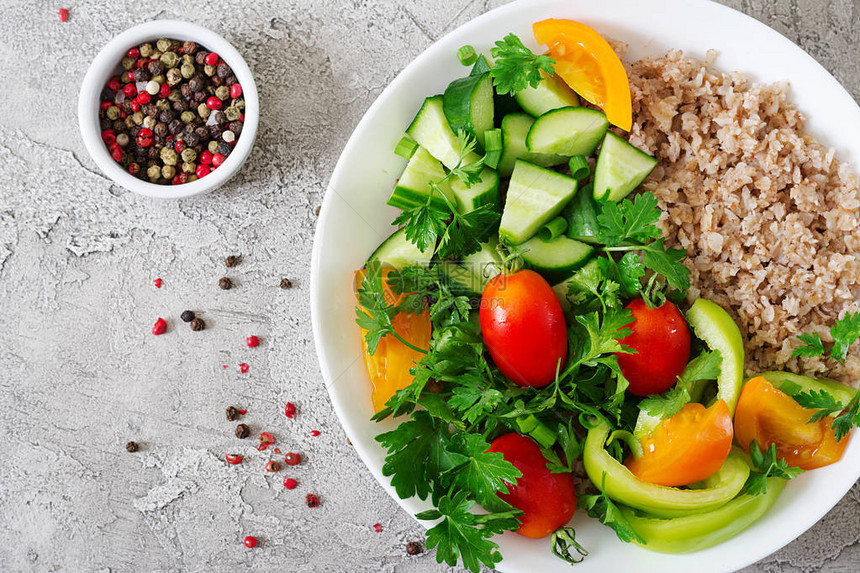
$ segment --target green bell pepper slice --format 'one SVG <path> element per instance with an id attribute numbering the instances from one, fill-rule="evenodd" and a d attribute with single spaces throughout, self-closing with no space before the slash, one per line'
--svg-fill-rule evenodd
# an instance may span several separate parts
<path id="1" fill-rule="evenodd" d="M 714 510 L 687 516 L 665 519 L 645 515 L 629 507 L 620 506 L 619 509 L 635 531 L 646 543 L 638 545 L 656 552 L 677 554 L 694 552 L 719 544 L 738 534 L 760 518 L 773 504 L 787 482 L 777 478 L 768 478 L 767 493 L 755 496 L 744 494 Z"/>
<path id="2" fill-rule="evenodd" d="M 733 416 L 743 383 L 744 357 L 743 339 L 737 325 L 726 310 L 715 303 L 706 299 L 697 299 L 686 313 L 688 323 L 698 338 L 704 341 L 710 349 L 719 351 L 722 359 L 721 372 L 718 378 L 718 391 L 715 400 L 723 399 Z M 659 423 L 661 419 L 640 411 L 634 433 L 640 440 L 649 434 Z M 689 387 L 690 394 L 694 397 L 694 401 L 698 400 L 704 388 L 701 381 Z"/>
<path id="3" fill-rule="evenodd" d="M 609 498 L 660 517 L 674 517 L 712 510 L 727 503 L 735 497 L 743 487 L 750 473 L 749 465 L 744 460 L 740 452 L 733 449 L 720 469 L 716 473 L 700 484 L 699 488 L 683 489 L 658 485 L 640 480 L 605 450 L 604 446 L 611 429 L 607 423 L 601 420 L 588 431 L 583 453 L 583 460 L 586 472 L 592 483 L 602 488 Z"/>
<path id="4" fill-rule="evenodd" d="M 786 372 L 770 371 L 757 375 L 764 378 L 778 389 L 790 395 L 800 392 L 819 391 L 824 391 L 829 394 L 836 400 L 846 405 L 851 401 L 856 393 L 855 389 L 836 381 L 822 378 L 813 378 Z"/>

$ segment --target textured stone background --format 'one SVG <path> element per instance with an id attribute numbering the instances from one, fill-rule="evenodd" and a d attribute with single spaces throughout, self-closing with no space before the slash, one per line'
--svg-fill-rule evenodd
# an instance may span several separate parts
<path id="1" fill-rule="evenodd" d="M 316 208 L 344 142 L 370 103 L 408 62 L 446 31 L 499 4 L 501 0 L 428 0 L 414 2 L 291 0 L 146 2 L 71 0 L 71 19 L 63 25 L 56 16 L 59 5 L 2 0 L 0 74 L 0 347 L 0 569 L 20 571 L 382 570 L 403 572 L 441 570 L 431 555 L 405 557 L 404 542 L 422 537 L 422 529 L 379 488 L 347 443 L 325 393 L 313 348 L 308 307 L 309 263 Z M 113 185 L 96 170 L 79 139 L 75 109 L 79 83 L 94 52 L 126 27 L 144 20 L 176 17 L 210 26 L 234 43 L 256 73 L 264 117 L 255 151 L 241 174 L 221 191 L 197 200 L 155 203 Z M 860 2 L 855 0 L 726 0 L 798 42 L 837 76 L 855 96 L 860 95 Z M 860 490 L 857 486 L 821 523 L 788 547 L 747 570 L 759 572 L 860 571 Z M 249 410 L 244 420 L 254 431 L 273 430 L 281 449 L 304 452 L 308 463 L 274 476 L 267 475 L 250 439 L 240 444 L 222 413 L 229 403 Z M 195 334 L 177 316 L 188 307 L 206 319 L 209 329 Z M 234 469 L 222 463 L 225 452 L 246 453 L 249 462 Z M 157 316 L 168 318 L 169 333 L 155 338 L 148 331 Z M 288 423 L 281 412 L 287 399 L 299 405 L 300 416 Z M 243 254 L 244 263 L 228 272 L 221 260 L 227 254 Z M 323 505 L 311 511 L 301 503 L 309 490 L 320 495 Z M 216 281 L 226 273 L 239 285 L 230 292 L 219 291 Z M 243 535 L 256 534 L 262 546 L 251 552 L 240 544 Z M 300 481 L 299 489 L 286 492 L 280 482 L 287 473 Z M 253 333 L 263 338 L 262 347 L 246 349 L 243 337 Z M 122 446 L 131 438 L 143 444 L 140 453 L 127 454 Z M 283 275 L 293 279 L 296 287 L 286 292 L 276 286 Z M 249 362 L 250 373 L 238 374 L 239 362 Z M 154 277 L 165 279 L 161 291 L 151 286 Z"/>

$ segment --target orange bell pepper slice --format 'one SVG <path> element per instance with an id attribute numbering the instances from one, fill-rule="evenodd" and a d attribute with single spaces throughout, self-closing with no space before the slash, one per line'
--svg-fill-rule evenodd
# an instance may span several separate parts
<path id="1" fill-rule="evenodd" d="M 632 128 L 632 104 L 628 77 L 621 61 L 608 42 L 592 28 L 572 20 L 560 19 L 547 19 L 533 24 L 534 35 L 537 42 L 548 47 L 548 53 L 555 61 L 555 74 L 562 78 L 570 88 L 589 102 L 603 109 L 610 123 L 627 131 Z"/>
<path id="2" fill-rule="evenodd" d="M 733 434 L 731 414 L 725 402 L 721 399 L 708 408 L 699 403 L 687 403 L 673 416 L 662 421 L 642 443 L 644 452 L 641 457 L 635 458 L 631 455 L 625 463 L 629 470 L 640 480 L 665 486 L 680 486 L 687 485 L 706 479 L 719 470 L 731 450 Z"/>
<path id="3" fill-rule="evenodd" d="M 761 449 L 765 450 L 772 444 L 776 445 L 777 455 L 785 459 L 789 465 L 808 470 L 832 464 L 840 459 L 848 443 L 847 435 L 840 441 L 836 440 L 835 433 L 831 427 L 834 420 L 830 416 L 811 424 L 807 423 L 815 412 L 800 405 L 790 396 L 778 389 L 763 377 L 755 377 L 745 383 L 740 397 L 734 420 L 735 435 L 740 446 L 749 451 L 750 441 L 755 440 Z"/>
<path id="4" fill-rule="evenodd" d="M 366 370 L 372 386 L 371 400 L 375 411 L 380 411 L 395 392 L 408 386 L 414 378 L 409 371 L 417 361 L 421 360 L 423 354 L 407 346 L 390 334 L 381 339 L 374 354 L 369 354 L 365 337 L 367 330 L 361 329 L 362 348 Z M 431 334 L 431 325 L 429 312 L 426 308 L 423 312 L 416 314 L 400 313 L 392 318 L 392 323 L 398 335 L 419 348 L 428 348 Z M 398 304 L 404 296 L 395 294 L 388 285 L 388 276 L 392 269 L 383 269 L 384 296 L 389 305 Z M 366 270 L 355 271 L 355 291 L 366 276 Z"/>

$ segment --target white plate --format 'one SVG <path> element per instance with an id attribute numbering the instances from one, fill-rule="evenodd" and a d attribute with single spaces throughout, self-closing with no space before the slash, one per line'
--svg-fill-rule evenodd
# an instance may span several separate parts
<path id="1" fill-rule="evenodd" d="M 372 412 L 369 384 L 361 356 L 359 331 L 354 322 L 353 272 L 393 229 L 390 224 L 398 211 L 384 204 L 406 162 L 391 152 L 426 96 L 442 92 L 450 81 L 467 73 L 455 56 L 457 48 L 466 43 L 486 52 L 493 43 L 511 31 L 536 50 L 530 24 L 548 17 L 575 19 L 591 25 L 599 32 L 629 44 L 628 59 L 663 55 L 668 48 L 680 48 L 693 57 L 703 57 L 708 49 L 719 50 L 718 67 L 724 70 L 738 70 L 759 81 L 790 81 L 792 101 L 808 115 L 808 128 L 819 140 L 836 148 L 838 157 L 856 164 L 860 156 L 860 109 L 839 83 L 804 51 L 773 30 L 751 18 L 723 6 L 701 0 L 607 0 L 585 2 L 521 0 L 484 14 L 437 41 L 401 72 L 372 105 L 349 140 L 334 171 L 321 210 L 313 252 L 311 283 L 312 316 L 316 346 L 324 378 L 336 412 L 359 455 L 383 487 L 412 515 L 430 507 L 419 499 L 400 500 L 380 471 L 385 453 L 372 438 L 395 425 L 370 423 Z M 841 499 L 860 476 L 860 440 L 853 438 L 839 464 L 807 473 L 790 483 L 768 514 L 740 535 L 721 545 L 693 554 L 675 556 L 653 553 L 617 540 L 613 532 L 578 511 L 572 522 L 579 540 L 592 554 L 576 567 L 577 573 L 629 571 L 662 573 L 696 571 L 700 573 L 737 570 L 783 547 L 814 524 Z M 570 572 L 570 566 L 550 554 L 547 540 L 534 541 L 509 533 L 498 538 L 504 559 L 498 568 L 503 571 Z"/>

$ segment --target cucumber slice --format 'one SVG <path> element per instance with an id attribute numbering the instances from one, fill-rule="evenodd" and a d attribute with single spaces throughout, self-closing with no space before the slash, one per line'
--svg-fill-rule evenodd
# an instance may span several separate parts
<path id="1" fill-rule="evenodd" d="M 472 273 L 467 269 L 451 261 L 442 261 L 438 264 L 444 274 L 448 277 L 452 292 L 456 296 L 478 297 L 482 294 L 485 283 L 481 282 L 480 278 Z"/>
<path id="2" fill-rule="evenodd" d="M 540 228 L 559 214 L 565 205 L 576 194 L 577 184 L 575 180 L 558 173 L 522 160 L 517 160 L 509 184 L 506 201 L 501 219 L 499 235 L 502 240 L 509 244 L 518 245 L 532 237 Z"/>
<path id="3" fill-rule="evenodd" d="M 481 293 L 489 280 L 501 272 L 501 267 L 502 259 L 497 250 L 498 242 L 497 238 L 491 237 L 487 242 L 482 244 L 481 250 L 466 256 L 464 260 L 461 264 L 465 268 L 481 281 L 482 286 Z"/>
<path id="4" fill-rule="evenodd" d="M 470 72 L 471 76 L 481 75 L 490 71 L 491 67 L 486 57 L 482 54 L 477 56 L 477 58 Z"/>
<path id="5" fill-rule="evenodd" d="M 566 235 L 570 238 L 589 243 L 596 243 L 599 229 L 597 219 L 598 207 L 593 195 L 591 184 L 587 184 L 582 189 L 566 206 L 563 214 L 568 220 Z"/>
<path id="6" fill-rule="evenodd" d="M 571 276 L 588 261 L 594 250 L 594 247 L 567 237 L 561 236 L 546 242 L 536 236 L 518 246 L 517 250 L 520 254 L 526 267 L 538 272 L 551 284 L 562 282 Z"/>
<path id="7" fill-rule="evenodd" d="M 515 98 L 524 111 L 535 117 L 540 116 L 551 110 L 566 107 L 580 106 L 580 100 L 574 91 L 558 76 L 548 76 L 542 72 L 543 80 L 535 87 L 529 87 L 516 93 Z"/>
<path id="8" fill-rule="evenodd" d="M 427 251 L 422 253 L 415 245 L 406 239 L 405 233 L 405 229 L 400 229 L 395 232 L 378 247 L 368 259 L 368 261 L 378 259 L 383 266 L 398 269 L 408 266 L 415 265 L 428 266 L 433 253 L 432 249 L 427 248 Z"/>
<path id="9" fill-rule="evenodd" d="M 604 114 L 599 111 L 584 107 L 565 107 L 549 111 L 537 118 L 529 131 L 526 141 L 528 150 L 532 152 L 556 154 L 568 157 L 576 155 L 583 155 L 588 156 L 594 153 L 607 130 L 609 123 Z"/>
<path id="10" fill-rule="evenodd" d="M 505 116 L 501 123 L 503 142 L 502 155 L 498 166 L 499 174 L 503 177 L 510 176 L 518 159 L 522 159 L 531 163 L 545 167 L 560 165 L 566 162 L 567 158 L 558 155 L 533 153 L 528 150 L 526 144 L 526 138 L 535 120 L 530 115 L 523 113 L 512 113 Z"/>
<path id="11" fill-rule="evenodd" d="M 487 204 L 492 205 L 494 210 L 498 211 L 500 203 L 499 190 L 499 177 L 496 171 L 485 166 L 480 175 L 480 181 L 468 187 L 458 178 L 454 178 L 451 182 L 450 188 L 461 213 L 467 213 Z"/>
<path id="12" fill-rule="evenodd" d="M 494 114 L 494 92 L 489 72 L 482 75 L 472 75 L 451 82 L 445 91 L 443 97 L 443 110 L 451 128 L 455 133 L 460 130 L 464 130 L 474 136 L 483 148 L 484 142 L 484 131 L 493 128 Z"/>
<path id="13" fill-rule="evenodd" d="M 425 204 L 431 191 L 430 182 L 443 180 L 446 175 L 441 163 L 422 147 L 418 147 L 412 156 L 388 200 L 389 205 L 403 209 Z M 453 203 L 457 203 L 450 186 L 450 179 L 437 185 Z M 430 204 L 442 210 L 447 209 L 444 199 L 435 192 Z"/>
<path id="14" fill-rule="evenodd" d="M 639 186 L 657 165 L 657 159 L 640 150 L 612 132 L 608 132 L 604 140 L 599 154 L 595 171 L 594 184 L 594 198 L 599 199 L 606 198 L 612 201 L 618 201 L 622 199 Z"/>
<path id="15" fill-rule="evenodd" d="M 443 96 L 437 95 L 426 99 L 415 118 L 405 132 L 422 146 L 434 157 L 450 169 L 456 167 L 459 161 L 459 146 L 457 136 L 449 124 L 444 112 L 443 103 Z M 464 163 L 471 163 L 480 158 L 476 153 L 472 152 L 464 159 Z"/>

